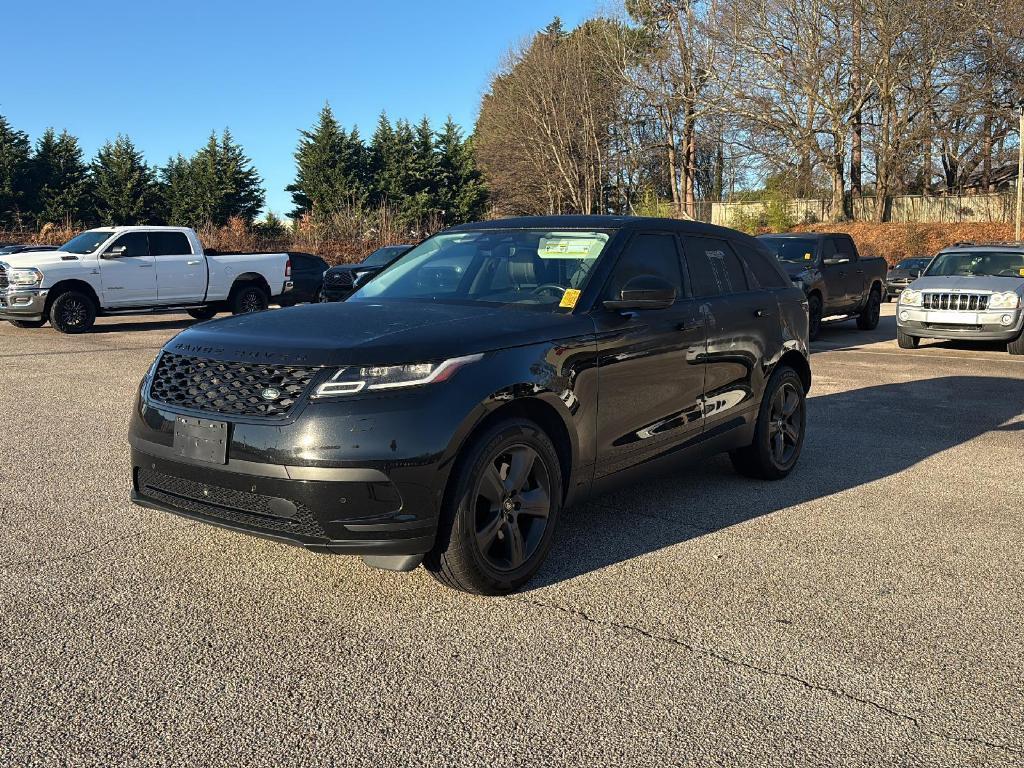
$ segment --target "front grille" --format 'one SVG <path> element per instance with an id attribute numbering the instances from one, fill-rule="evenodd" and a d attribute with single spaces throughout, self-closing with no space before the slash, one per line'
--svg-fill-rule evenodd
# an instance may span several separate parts
<path id="1" fill-rule="evenodd" d="M 274 366 L 251 363 L 226 362 L 186 356 L 164 352 L 153 378 L 150 392 L 152 399 L 169 405 L 228 415 L 264 417 L 286 417 L 311 384 L 318 369 L 309 367 Z M 269 398 L 263 395 L 275 395 Z"/>
<path id="2" fill-rule="evenodd" d="M 9 283 L 6 269 L 0 265 L 0 290 L 4 290 L 7 289 Z"/>
<path id="3" fill-rule="evenodd" d="M 264 495 L 209 485 L 147 469 L 139 468 L 137 476 L 138 491 L 141 495 L 175 508 L 223 521 L 227 523 L 271 533 L 322 539 L 328 536 L 310 509 L 303 504 Z"/>
<path id="4" fill-rule="evenodd" d="M 922 293 L 922 305 L 924 309 L 937 310 L 968 311 L 983 311 L 987 309 L 990 294 L 966 293 Z"/>
<path id="5" fill-rule="evenodd" d="M 329 276 L 329 283 L 333 289 L 334 288 L 348 289 L 353 287 L 354 283 L 354 274 L 350 271 L 341 271 L 339 272 L 331 273 Z"/>

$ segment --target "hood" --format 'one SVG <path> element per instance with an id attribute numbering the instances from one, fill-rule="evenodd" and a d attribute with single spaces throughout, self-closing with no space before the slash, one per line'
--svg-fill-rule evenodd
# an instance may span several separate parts
<path id="1" fill-rule="evenodd" d="M 63 263 L 67 257 L 77 257 L 76 255 L 60 251 L 49 250 L 47 251 L 27 251 L 14 254 L 0 254 L 0 262 L 8 265 L 13 268 L 35 267 L 42 270 L 47 265 Z"/>
<path id="2" fill-rule="evenodd" d="M 912 274 L 918 272 L 921 270 L 911 270 L 905 269 L 893 268 L 888 271 L 887 275 L 888 279 L 909 279 L 914 275 Z"/>
<path id="3" fill-rule="evenodd" d="M 917 279 L 911 283 L 910 288 L 917 291 L 927 290 L 932 291 L 943 291 L 1016 292 L 1024 296 L 1024 278 L 1014 277 L 988 276 L 925 276 Z"/>
<path id="4" fill-rule="evenodd" d="M 421 302 L 344 302 L 305 305 L 225 318 L 196 325 L 173 337 L 163 348 L 167 351 L 229 361 L 264 361 L 269 363 L 323 366 L 363 364 L 374 365 L 425 362 L 578 336 L 595 332 L 590 318 L 538 310 Z"/>

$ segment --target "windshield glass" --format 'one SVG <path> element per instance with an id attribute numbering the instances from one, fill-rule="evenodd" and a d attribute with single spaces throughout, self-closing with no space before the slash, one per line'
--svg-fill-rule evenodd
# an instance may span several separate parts
<path id="1" fill-rule="evenodd" d="M 981 276 L 1024 277 L 1024 253 L 987 251 L 977 252 L 958 252 L 940 253 L 925 272 L 925 276 Z"/>
<path id="2" fill-rule="evenodd" d="M 507 305 L 512 304 L 553 308 L 560 305 L 571 308 L 579 294 L 572 293 L 562 302 L 567 290 L 582 290 L 611 235 L 603 231 L 507 230 L 497 229 L 440 234 L 418 245 L 357 292 L 349 301 L 390 299 L 407 300 L 440 300 Z"/>
<path id="3" fill-rule="evenodd" d="M 400 254 L 403 251 L 407 249 L 407 246 L 386 246 L 376 250 L 367 256 L 360 264 L 364 266 L 375 267 L 383 266 Z"/>
<path id="4" fill-rule="evenodd" d="M 911 258 L 909 259 L 905 259 L 897 264 L 894 269 L 906 270 L 923 269 L 925 268 L 930 260 L 929 258 Z"/>
<path id="5" fill-rule="evenodd" d="M 113 234 L 111 231 L 91 231 L 80 234 L 61 246 L 58 250 L 66 252 L 84 255 L 92 253 Z"/>
<path id="6" fill-rule="evenodd" d="M 813 260 L 817 245 L 817 239 L 793 237 L 765 237 L 759 238 L 776 256 L 782 262 L 809 262 Z"/>

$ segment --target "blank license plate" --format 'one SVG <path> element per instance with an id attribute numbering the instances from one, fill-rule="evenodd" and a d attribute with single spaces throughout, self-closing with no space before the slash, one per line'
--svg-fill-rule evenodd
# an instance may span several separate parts
<path id="1" fill-rule="evenodd" d="M 932 323 L 953 324 L 974 325 L 978 324 L 978 318 L 977 313 L 969 312 L 945 311 L 929 311 L 926 315 L 926 322 Z"/>
<path id="2" fill-rule="evenodd" d="M 228 424 L 224 422 L 180 416 L 176 416 L 173 447 L 176 455 L 184 458 L 222 465 L 227 463 Z"/>

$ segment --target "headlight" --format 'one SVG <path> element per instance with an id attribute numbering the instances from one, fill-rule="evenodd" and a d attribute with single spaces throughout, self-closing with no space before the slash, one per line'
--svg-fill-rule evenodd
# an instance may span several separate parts
<path id="1" fill-rule="evenodd" d="M 1020 298 L 1015 292 L 1003 292 L 1001 293 L 995 293 L 990 296 L 988 307 L 990 309 L 1016 309 L 1020 304 Z"/>
<path id="2" fill-rule="evenodd" d="M 899 298 L 899 304 L 904 306 L 915 307 L 921 306 L 922 302 L 922 294 L 918 291 L 912 290 L 908 288 L 902 291 Z"/>
<path id="3" fill-rule="evenodd" d="M 10 284 L 16 286 L 36 286 L 42 283 L 43 277 L 43 273 L 37 269 L 33 268 L 13 268 L 8 271 L 8 279 Z"/>
<path id="4" fill-rule="evenodd" d="M 386 366 L 374 366 L 366 367 L 352 366 L 339 369 L 328 381 L 320 385 L 314 393 L 314 397 L 323 397 L 353 394 L 366 390 L 381 390 L 411 387 L 440 382 L 450 378 L 459 368 L 482 359 L 481 354 L 449 359 L 439 363 L 422 363 Z"/>

